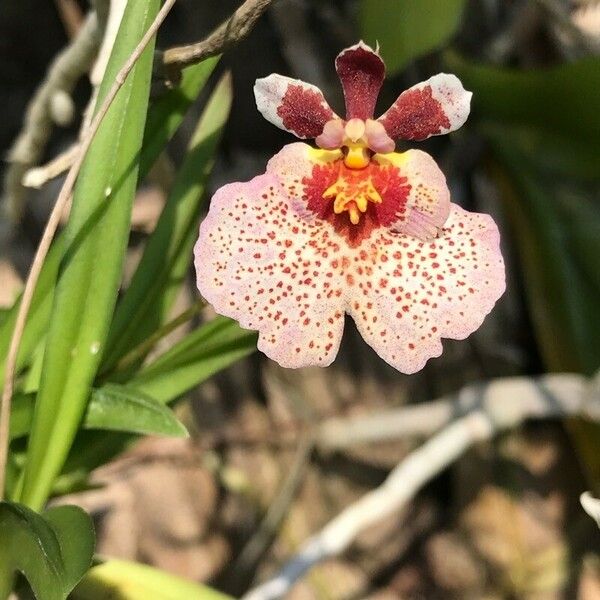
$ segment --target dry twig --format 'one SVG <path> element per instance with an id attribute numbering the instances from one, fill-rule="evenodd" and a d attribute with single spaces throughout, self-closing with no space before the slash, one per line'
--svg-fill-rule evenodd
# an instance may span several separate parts
<path id="1" fill-rule="evenodd" d="M 0 500 L 3 496 L 6 465 L 8 451 L 10 410 L 14 385 L 17 356 L 27 317 L 37 282 L 44 262 L 64 209 L 72 193 L 74 185 L 83 161 L 101 123 L 120 89 L 149 42 L 155 34 L 174 4 L 176 0 L 165 0 L 164 4 L 151 25 L 133 52 L 118 73 L 112 86 L 106 96 L 83 138 L 77 159 L 69 171 L 49 218 L 33 261 L 20 304 L 6 362 L 6 381 L 2 396 L 2 403 L 0 407 Z"/>
<path id="2" fill-rule="evenodd" d="M 189 45 L 167 49 L 163 56 L 163 64 L 169 72 L 179 70 L 189 65 L 197 63 L 205 59 L 223 52 L 247 36 L 258 19 L 273 0 L 246 0 L 235 12 L 232 16 L 223 23 L 201 42 Z"/>
<path id="3" fill-rule="evenodd" d="M 96 56 L 102 37 L 104 22 L 95 11 L 90 13 L 72 43 L 57 56 L 49 68 L 46 78 L 36 92 L 28 106 L 22 131 L 16 139 L 8 155 L 9 166 L 4 179 L 3 202 L 5 211 L 12 222 L 17 222 L 20 218 L 25 190 L 22 184 L 22 179 L 27 170 L 38 162 L 43 153 L 53 128 L 52 106 L 55 95 L 70 95 L 80 77 L 90 69 Z"/>
<path id="4" fill-rule="evenodd" d="M 408 503 L 425 484 L 450 465 L 469 448 L 478 442 L 492 438 L 497 432 L 517 425 L 531 417 L 544 417 L 569 416 L 575 414 L 598 417 L 599 395 L 590 394 L 584 378 L 576 375 L 554 375 L 539 379 L 542 384 L 531 381 L 528 387 L 515 388 L 515 381 L 525 383 L 523 378 L 496 381 L 486 388 L 467 387 L 459 395 L 459 403 L 474 407 L 466 414 L 454 419 L 420 447 L 408 455 L 390 474 L 384 483 L 348 507 L 305 543 L 297 555 L 292 558 L 276 576 L 248 593 L 243 600 L 272 600 L 283 597 L 303 574 L 318 562 L 338 555 L 348 548 L 360 533 L 381 520 L 405 507 Z"/>
<path id="5" fill-rule="evenodd" d="M 427 437 L 449 424 L 452 420 L 463 416 L 476 409 L 484 410 L 501 429 L 508 429 L 520 419 L 523 403 L 528 407 L 528 417 L 533 418 L 537 416 L 547 418 L 579 413 L 582 394 L 587 385 L 587 379 L 581 375 L 549 374 L 535 379 L 524 377 L 504 378 L 468 386 L 455 395 L 435 401 L 406 406 L 369 415 L 358 416 L 351 418 L 329 418 L 320 425 L 317 440 L 318 447 L 323 450 L 337 450 L 356 445 L 412 437 Z M 549 403 L 547 398 L 555 398 L 555 403 Z"/>

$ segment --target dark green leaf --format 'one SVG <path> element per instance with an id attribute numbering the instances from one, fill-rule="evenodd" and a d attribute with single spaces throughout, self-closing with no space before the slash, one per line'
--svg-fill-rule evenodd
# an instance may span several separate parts
<path id="1" fill-rule="evenodd" d="M 470 63 L 456 54 L 448 53 L 446 57 L 447 67 L 461 78 L 466 88 L 474 92 L 472 107 L 476 116 L 484 117 L 486 121 L 493 120 L 505 126 L 509 124 L 526 126 L 531 129 L 537 128 L 545 132 L 562 135 L 566 140 L 573 139 L 583 140 L 596 150 L 591 156 L 597 159 L 600 154 L 600 111 L 596 110 L 600 103 L 600 57 L 595 57 L 551 68 L 525 71 L 506 69 Z"/>
<path id="2" fill-rule="evenodd" d="M 187 437 L 187 431 L 168 407 L 142 392 L 123 385 L 107 384 L 102 387 L 92 390 L 82 425 L 84 429 L 118 431 L 149 435 L 158 435 L 176 437 Z M 20 394 L 14 397 L 10 424 L 11 440 L 29 434 L 35 401 L 35 394 Z"/>
<path id="3" fill-rule="evenodd" d="M 378 42 L 389 73 L 394 73 L 403 69 L 413 60 L 445 45 L 458 29 L 466 0 L 361 0 L 360 24 L 362 37 L 374 47 Z"/>
<path id="4" fill-rule="evenodd" d="M 64 506 L 53 508 L 40 515 L 22 505 L 2 502 L 0 508 L 0 598 L 5 598 L 11 587 L 14 573 L 19 572 L 24 574 L 38 600 L 64 600 L 90 567 L 94 550 L 95 538 L 91 518 L 81 509 L 74 506 Z"/>
<path id="5" fill-rule="evenodd" d="M 220 59 L 220 56 L 216 56 L 184 69 L 179 84 L 165 93 L 156 101 L 152 105 L 148 115 L 144 137 L 143 150 L 140 160 L 140 174 L 145 174 L 149 171 L 156 159 L 163 150 L 181 123 L 190 106 L 197 98 Z"/>
<path id="6" fill-rule="evenodd" d="M 166 353 L 138 373 L 127 385 L 150 395 L 158 401 L 167 403 L 175 400 L 216 373 L 256 350 L 256 333 L 242 329 L 234 322 L 223 317 L 219 317 L 188 335 Z M 133 438 L 125 435 L 89 432 L 82 432 L 79 436 L 65 468 L 67 473 L 77 473 L 79 477 L 84 477 L 87 472 L 107 461 L 126 448 Z"/>
<path id="7" fill-rule="evenodd" d="M 524 272 L 524 282 L 540 348 L 549 369 L 592 373 L 600 364 L 600 315 L 596 306 L 600 295 L 600 272 L 597 267 L 597 258 L 600 254 L 600 183 L 580 182 L 563 178 L 559 180 L 546 170 L 543 157 L 530 153 L 530 144 L 519 144 L 525 134 L 500 127 L 486 130 L 495 152 L 509 176 L 505 186 L 505 206 L 514 231 Z"/>

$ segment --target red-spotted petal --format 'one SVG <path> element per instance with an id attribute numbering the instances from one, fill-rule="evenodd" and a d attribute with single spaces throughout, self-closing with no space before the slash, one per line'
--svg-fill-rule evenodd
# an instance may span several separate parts
<path id="1" fill-rule="evenodd" d="M 378 119 L 384 126 L 390 137 L 394 139 L 417 140 L 423 140 L 431 136 L 445 134 L 455 130 L 462 126 L 469 115 L 472 93 L 465 90 L 457 76 L 441 73 L 429 79 L 410 88 L 401 94 L 392 106 Z"/>
<path id="2" fill-rule="evenodd" d="M 445 223 L 450 211 L 450 194 L 444 174 L 439 168 L 435 160 L 428 154 L 419 150 L 410 150 L 403 153 L 393 153 L 375 156 L 375 160 L 381 165 L 391 165 L 397 167 L 400 174 L 405 178 L 410 189 L 407 200 L 402 212 L 397 214 L 398 219 L 390 228 L 424 240 L 430 239 L 437 236 L 440 229 Z"/>
<path id="3" fill-rule="evenodd" d="M 238 320 L 241 326 L 259 331 L 258 348 L 285 368 L 330 364 L 336 356 L 343 330 L 345 299 L 344 272 L 331 267 L 331 261 L 339 251 L 341 239 L 328 222 L 319 219 L 306 208 L 301 181 L 314 168 L 311 156 L 315 151 L 305 144 L 295 143 L 284 147 L 269 163 L 265 174 L 245 183 L 233 183 L 220 188 L 212 199 L 209 213 L 201 225 L 199 238 L 195 248 L 195 262 L 199 292 L 214 306 L 217 312 Z"/>
<path id="4" fill-rule="evenodd" d="M 442 351 L 441 338 L 464 339 L 479 327 L 505 289 L 505 275 L 503 261 L 499 248 L 499 231 L 489 215 L 468 212 L 452 203 L 449 218 L 440 236 L 434 240 L 422 241 L 410 236 L 392 233 L 388 230 L 380 230 L 355 253 L 353 261 L 355 267 L 353 299 L 350 303 L 349 311 L 365 341 L 387 362 L 402 372 L 409 374 L 420 370 L 430 358 L 439 356 Z"/>
<path id="5" fill-rule="evenodd" d="M 358 118 L 365 120 L 373 117 L 376 101 L 385 76 L 385 66 L 379 54 L 362 42 L 343 50 L 337 57 L 335 63 L 337 72 L 343 87 L 347 114 L 346 119 Z"/>
<path id="6" fill-rule="evenodd" d="M 321 91 L 316 86 L 287 77 L 271 73 L 268 77 L 256 80 L 254 90 L 257 107 L 266 119 L 278 127 L 287 131 L 302 139 L 314 139 L 322 133 L 325 125 L 328 121 L 338 118 L 326 101 Z"/>

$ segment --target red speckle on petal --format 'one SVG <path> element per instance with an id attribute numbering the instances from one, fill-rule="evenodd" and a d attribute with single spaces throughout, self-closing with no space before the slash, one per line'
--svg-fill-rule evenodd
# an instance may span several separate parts
<path id="1" fill-rule="evenodd" d="M 277 110 L 277 114 L 282 120 L 284 128 L 303 138 L 315 138 L 321 134 L 325 123 L 334 118 L 334 114 L 329 107 L 323 105 L 322 98 L 317 92 L 298 85 L 290 84 Z"/>
<path id="2" fill-rule="evenodd" d="M 424 140 L 430 136 L 441 133 L 442 129 L 449 129 L 451 124 L 441 103 L 433 97 L 432 89 L 429 85 L 419 89 L 412 89 L 404 92 L 380 120 L 390 137 L 394 139 L 417 140 Z"/>

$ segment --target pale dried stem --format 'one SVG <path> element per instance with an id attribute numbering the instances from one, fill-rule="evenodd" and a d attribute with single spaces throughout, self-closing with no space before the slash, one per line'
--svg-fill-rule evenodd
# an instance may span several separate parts
<path id="1" fill-rule="evenodd" d="M 68 170 L 74 163 L 79 152 L 79 144 L 75 144 L 44 165 L 30 169 L 26 172 L 22 179 L 22 186 L 39 189 L 48 181 L 57 177 Z"/>
<path id="2" fill-rule="evenodd" d="M 600 395 L 591 392 L 586 379 L 580 376 L 567 374 L 549 376 L 528 382 L 525 377 L 494 381 L 487 386 L 467 387 L 458 396 L 458 406 L 471 406 L 467 413 L 453 419 L 421 446 L 409 454 L 390 474 L 384 483 L 348 507 L 305 543 L 299 551 L 276 576 L 246 594 L 243 600 L 273 600 L 284 597 L 299 578 L 313 566 L 324 560 L 338 555 L 348 548 L 360 533 L 405 507 L 425 484 L 449 466 L 469 448 L 478 442 L 492 438 L 498 432 L 515 426 L 528 419 L 578 415 L 599 419 Z M 437 423 L 445 423 L 447 418 L 443 413 Z M 424 411 L 420 417 L 427 419 Z M 381 427 L 382 420 L 376 426 Z"/>
<path id="3" fill-rule="evenodd" d="M 49 68 L 45 79 L 36 92 L 28 106 L 22 130 L 12 146 L 8 154 L 9 165 L 4 179 L 3 204 L 8 218 L 14 223 L 20 219 L 25 191 L 22 182 L 23 176 L 30 167 L 38 162 L 43 153 L 53 128 L 51 105 L 53 97 L 58 93 L 71 93 L 80 77 L 90 69 L 98 50 L 102 36 L 102 21 L 95 12 L 91 12 L 71 44 L 56 57 Z"/>
<path id="4" fill-rule="evenodd" d="M 164 4 L 144 36 L 118 73 L 112 86 L 82 139 L 77 159 L 70 169 L 49 218 L 33 261 L 25 286 L 18 312 L 5 367 L 6 376 L 0 409 L 0 500 L 4 493 L 5 474 L 9 440 L 9 420 L 18 352 L 26 321 L 35 289 L 42 267 L 51 243 L 59 224 L 62 213 L 72 193 L 75 182 L 84 159 L 101 123 L 128 75 L 173 6 L 176 0 L 165 0 Z"/>
<path id="5" fill-rule="evenodd" d="M 497 379 L 484 384 L 476 384 L 466 387 L 456 395 L 430 402 L 406 406 L 377 413 L 349 418 L 329 418 L 320 425 L 317 440 L 318 447 L 325 451 L 339 450 L 350 446 L 413 437 L 426 437 L 441 429 L 454 419 L 462 416 L 475 409 L 481 408 L 502 428 L 511 428 L 511 422 L 518 422 L 522 414 L 523 406 L 527 407 L 528 417 L 541 417 L 562 416 L 580 412 L 580 397 L 588 383 L 585 377 L 573 374 L 550 374 L 536 378 L 518 377 Z M 550 405 L 547 398 L 553 398 L 554 402 Z"/>
<path id="6" fill-rule="evenodd" d="M 223 23 L 205 39 L 197 43 L 189 45 L 167 49 L 163 54 L 162 61 L 165 68 L 170 75 L 180 70 L 186 66 L 200 62 L 205 59 L 223 52 L 247 36 L 258 19 L 271 4 L 272 0 L 247 0 L 228 20 Z M 27 170 L 27 167 L 20 169 L 15 181 L 11 183 L 11 188 L 20 185 L 21 179 L 26 187 L 40 187 L 45 183 L 66 171 L 72 165 L 68 161 L 73 158 L 71 154 L 72 148 L 67 151 L 45 165 Z M 29 166 L 36 161 L 29 161 Z M 94 104 L 92 97 L 90 107 Z M 86 129 L 84 120 L 83 132 Z M 91 111 L 86 110 L 86 116 Z"/>

